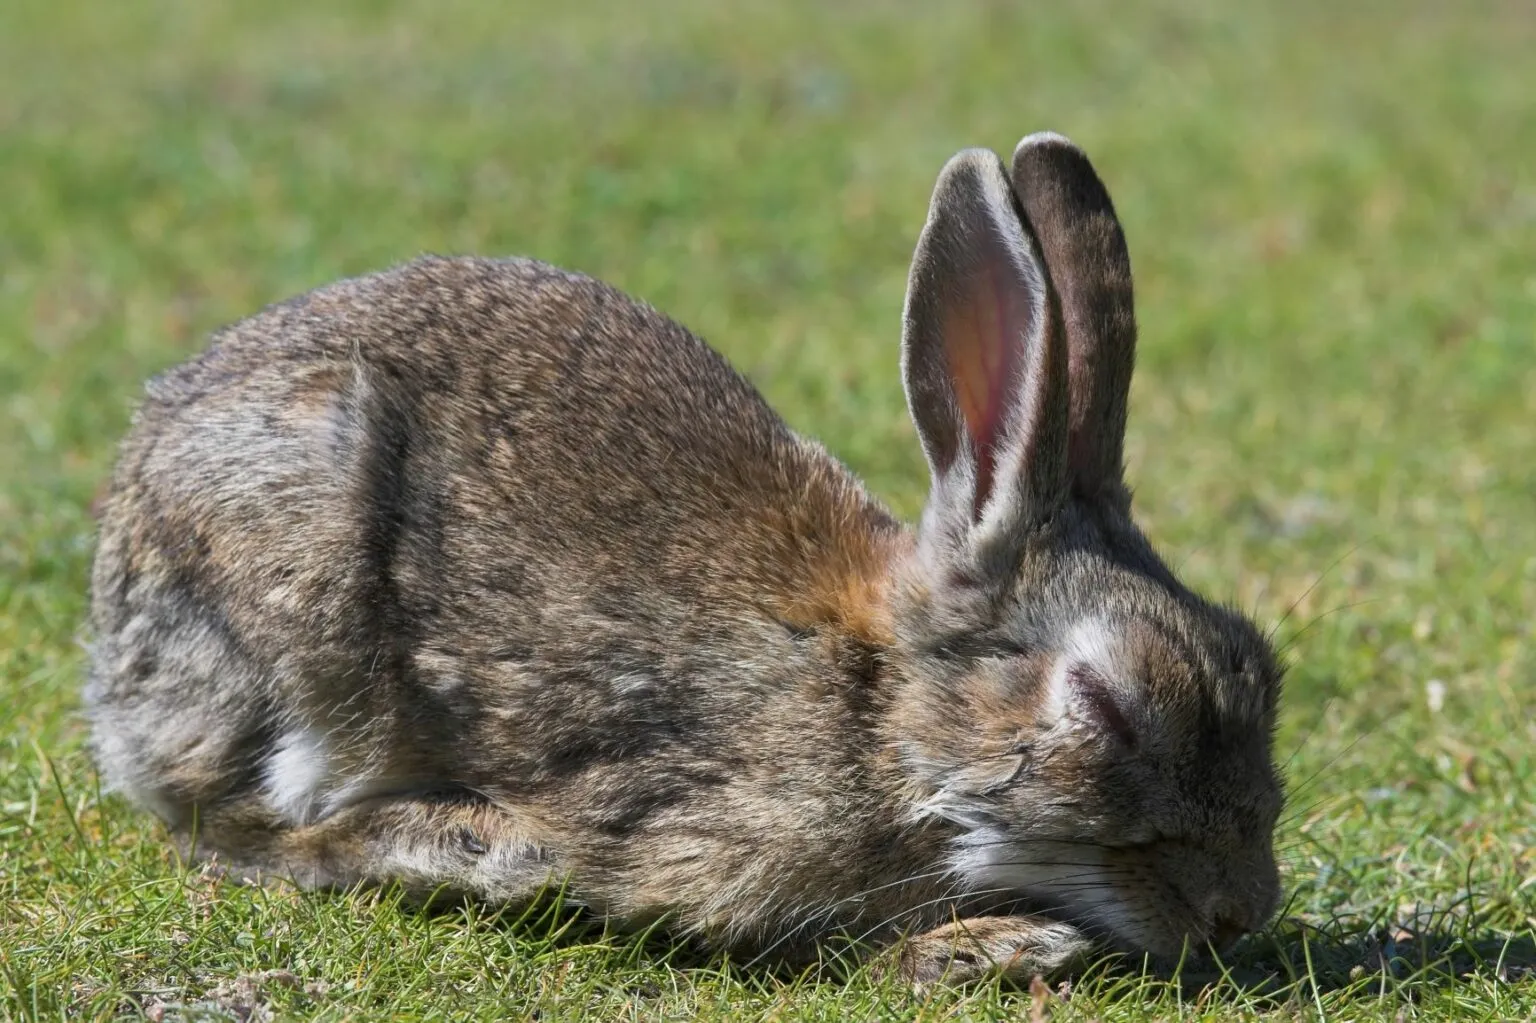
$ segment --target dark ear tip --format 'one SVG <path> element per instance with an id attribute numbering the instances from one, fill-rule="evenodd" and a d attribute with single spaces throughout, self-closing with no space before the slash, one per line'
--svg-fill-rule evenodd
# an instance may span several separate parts
<path id="1" fill-rule="evenodd" d="M 1068 138 L 1055 132 L 1037 132 L 1022 139 L 1014 150 L 1011 165 L 1014 182 L 1019 183 L 1043 175 L 1076 177 L 1084 175 L 1096 177 L 1086 153 Z"/>
<path id="2" fill-rule="evenodd" d="M 1025 137 L 1015 149 L 1010 167 L 1012 187 L 1029 216 L 1045 216 L 1049 209 L 1065 203 L 1056 213 L 1068 215 L 1069 220 L 1096 212 L 1104 212 L 1113 217 L 1113 206 L 1106 189 L 1085 152 L 1066 137 L 1053 132 L 1038 132 Z M 1055 194 L 1057 199 L 1046 199 Z"/>
<path id="3" fill-rule="evenodd" d="M 1015 148 L 1013 158 L 1016 163 L 1025 153 L 1043 149 L 1052 149 L 1063 150 L 1084 157 L 1083 150 L 1065 136 L 1051 131 L 1040 131 L 1024 137 Z"/>

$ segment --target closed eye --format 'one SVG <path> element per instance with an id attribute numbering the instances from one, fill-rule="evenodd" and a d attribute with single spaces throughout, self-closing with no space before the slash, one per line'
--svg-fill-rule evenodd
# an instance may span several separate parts
<path id="1" fill-rule="evenodd" d="M 1182 837 L 1162 832 L 1155 828 L 1149 827 L 1143 833 L 1119 843 L 1114 844 L 1114 848 L 1133 851 L 1143 851 L 1171 844 L 1179 843 L 1183 841 Z"/>
<path id="2" fill-rule="evenodd" d="M 1029 647 L 1011 640 L 977 635 L 955 635 L 941 641 L 928 649 L 928 655 L 940 660 L 979 660 L 989 658 L 1006 658 L 1026 656 L 1032 652 Z"/>

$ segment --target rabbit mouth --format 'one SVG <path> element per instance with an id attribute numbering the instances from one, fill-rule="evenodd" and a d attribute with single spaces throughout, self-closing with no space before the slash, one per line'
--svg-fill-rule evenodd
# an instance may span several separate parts
<path id="1" fill-rule="evenodd" d="M 1199 966 L 1208 965 L 1213 951 L 1199 932 L 1183 933 L 1171 926 L 1165 931 L 1166 941 L 1154 937 L 1143 927 L 1126 926 L 1126 921 L 1139 917 L 1131 903 L 1121 901 L 1106 913 L 1104 908 L 1068 904 L 1061 896 L 1032 891 L 1021 891 L 985 903 L 984 913 L 1001 915 L 1039 916 L 1071 925 L 1092 941 L 1100 953 L 1120 957 L 1133 966 L 1143 965 L 1156 973 L 1171 973 L 1182 963 Z M 1211 939 L 1224 952 L 1233 942 Z"/>
<path id="2" fill-rule="evenodd" d="M 1207 928 L 1201 925 L 1195 911 L 1169 890 L 1171 886 L 1144 871 L 1115 860 L 1111 849 L 1073 841 L 1014 841 L 983 827 L 958 840 L 952 859 L 952 870 L 964 877 L 975 898 L 988 901 L 991 912 L 1038 914 L 1076 926 L 1107 951 L 1151 957 L 1153 964 L 1204 953 Z"/>

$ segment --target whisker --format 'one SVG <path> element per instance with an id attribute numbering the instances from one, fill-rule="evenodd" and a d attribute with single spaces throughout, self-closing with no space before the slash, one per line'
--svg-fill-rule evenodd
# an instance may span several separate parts
<path id="1" fill-rule="evenodd" d="M 1271 641 L 1299 606 L 1333 570 L 1339 566 L 1347 558 L 1351 556 L 1359 550 L 1359 545 L 1357 544 L 1348 549 L 1322 570 L 1301 595 L 1295 599 L 1272 628 L 1266 638 Z"/>
<path id="2" fill-rule="evenodd" d="M 1017 860 L 1000 862 L 994 865 L 1000 867 L 1049 866 L 1075 866 L 1088 868 L 1076 873 L 1061 875 L 1050 880 L 1068 880 L 1081 877 L 1130 877 L 1135 876 L 1131 870 L 1119 868 L 1107 869 L 1100 868 L 1096 865 L 1088 864 L 1057 863 L 1047 861 Z"/>
<path id="3" fill-rule="evenodd" d="M 1327 618 L 1342 612 L 1380 602 L 1381 598 L 1368 598 L 1363 600 L 1337 606 L 1319 614 L 1312 619 L 1302 628 L 1295 633 L 1280 647 L 1276 651 L 1276 657 L 1282 657 L 1293 648 L 1306 633 L 1317 624 Z"/>
<path id="4" fill-rule="evenodd" d="M 871 936 L 897 922 L 903 918 L 920 912 L 928 907 L 965 898 L 983 898 L 989 895 L 1007 894 L 1015 889 L 1005 887 L 944 895 L 906 908 L 886 918 L 865 931 L 855 939 L 855 943 L 862 944 Z"/>
<path id="5" fill-rule="evenodd" d="M 951 872 L 949 867 L 912 875 L 859 891 L 838 900 L 825 907 L 820 907 L 803 921 L 775 940 L 745 964 L 750 967 L 765 959 L 787 943 L 792 941 L 822 921 L 829 922 L 836 914 L 836 910 L 849 903 L 857 901 L 877 892 L 946 875 Z"/>
<path id="6" fill-rule="evenodd" d="M 1331 708 L 1338 698 L 1338 693 L 1336 692 L 1329 696 L 1324 705 L 1281 768 L 1282 775 L 1288 772 L 1295 759 L 1302 751 L 1310 741 L 1327 716 Z"/>
<path id="7" fill-rule="evenodd" d="M 968 849 L 977 848 L 986 848 L 998 845 L 1014 845 L 1022 847 L 1033 845 L 1067 845 L 1088 848 L 1095 848 L 1107 851 L 1117 851 L 1123 848 L 1089 840 L 1062 838 L 1007 837 L 983 842 L 964 841 L 963 847 Z"/>
<path id="8" fill-rule="evenodd" d="M 1309 776 L 1298 786 L 1291 790 L 1289 796 L 1293 798 L 1297 795 L 1305 792 L 1308 786 L 1312 784 L 1325 772 L 1337 764 L 1341 759 L 1352 751 L 1365 738 L 1373 735 L 1381 726 L 1376 729 L 1370 729 L 1357 734 L 1348 744 Z"/>
<path id="9" fill-rule="evenodd" d="M 1322 795 L 1306 804 L 1288 810 L 1277 822 L 1277 828 L 1288 827 L 1322 807 L 1333 801 L 1344 798 L 1341 794 Z"/>

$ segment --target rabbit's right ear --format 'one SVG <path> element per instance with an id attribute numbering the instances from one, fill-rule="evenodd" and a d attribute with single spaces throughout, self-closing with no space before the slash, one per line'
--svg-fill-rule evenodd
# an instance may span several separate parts
<path id="1" fill-rule="evenodd" d="M 972 149 L 954 156 L 940 174 L 911 268 L 904 317 L 902 364 L 907 401 L 931 470 L 931 492 L 919 537 L 931 566 L 979 583 L 1001 583 L 1015 568 L 1020 545 L 1031 525 L 1049 515 L 1069 494 L 1067 467 L 1068 386 L 1061 315 L 1037 246 L 1020 215 L 1001 160 L 991 151 Z"/>
<path id="2" fill-rule="evenodd" d="M 1067 351 L 1070 400 L 1069 457 L 1074 493 L 1085 498 L 1107 498 L 1124 509 L 1130 500 L 1123 482 L 1123 448 L 1136 339 L 1132 277 L 1126 241 L 1108 192 L 1083 151 L 1063 136 L 1043 131 L 1022 139 L 1012 160 L 1012 182 L 1016 197 L 1037 239 L 1059 295 Z"/>

